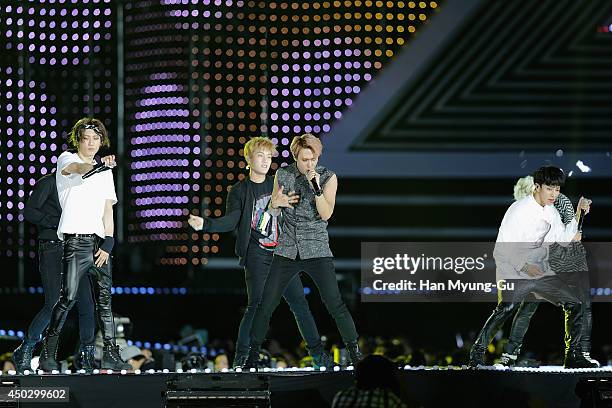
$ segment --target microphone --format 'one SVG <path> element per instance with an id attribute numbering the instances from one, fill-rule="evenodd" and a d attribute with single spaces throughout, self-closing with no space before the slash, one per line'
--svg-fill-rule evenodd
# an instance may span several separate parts
<path id="1" fill-rule="evenodd" d="M 107 166 L 103 163 L 100 163 L 95 165 L 93 169 L 82 175 L 82 179 L 86 179 L 98 173 L 104 172 L 105 171 L 110 170 L 113 168 Z"/>
<path id="2" fill-rule="evenodd" d="M 322 191 L 316 180 L 316 177 L 313 177 L 310 181 L 312 184 L 316 196 L 320 196 L 322 193 Z"/>
<path id="3" fill-rule="evenodd" d="M 586 215 L 587 214 L 582 215 L 582 209 L 579 209 L 578 218 L 578 230 L 581 234 L 582 232 L 584 219 Z"/>
<path id="4" fill-rule="evenodd" d="M 578 230 L 581 234 L 584 220 L 584 218 L 587 214 L 585 210 L 583 216 L 583 209 L 581 208 L 577 208 L 577 214 L 576 218 L 578 222 Z M 591 203 L 591 200 L 588 200 L 589 204 Z M 583 198 L 585 197 L 581 197 L 581 201 Z"/>

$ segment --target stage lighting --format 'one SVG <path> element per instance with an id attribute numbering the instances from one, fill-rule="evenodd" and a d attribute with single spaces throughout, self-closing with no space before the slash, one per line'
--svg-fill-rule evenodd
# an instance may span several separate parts
<path id="1" fill-rule="evenodd" d="M 127 152 L 132 159 L 127 191 L 130 204 L 126 217 L 129 243 L 166 242 L 165 253 L 155 261 L 158 266 L 166 268 L 207 265 L 210 254 L 219 253 L 219 236 L 214 234 L 186 234 L 184 228 L 185 208 L 206 216 L 219 216 L 223 213 L 228 186 L 245 177 L 241 147 L 250 137 L 265 135 L 278 145 L 279 155 L 273 164 L 273 170 L 290 162 L 289 144 L 292 135 L 307 132 L 328 133 L 385 63 L 399 51 L 437 8 L 436 2 L 383 2 L 353 2 L 225 1 L 155 2 L 125 1 L 125 92 Z M 190 240 L 187 250 L 174 242 Z M 211 200 L 201 202 L 202 195 Z"/>

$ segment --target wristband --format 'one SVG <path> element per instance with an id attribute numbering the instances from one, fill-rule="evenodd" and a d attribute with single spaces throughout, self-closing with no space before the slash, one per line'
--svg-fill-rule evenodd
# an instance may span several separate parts
<path id="1" fill-rule="evenodd" d="M 105 236 L 103 243 L 101 244 L 99 248 L 104 251 L 110 254 L 114 246 L 114 237 L 110 236 Z"/>

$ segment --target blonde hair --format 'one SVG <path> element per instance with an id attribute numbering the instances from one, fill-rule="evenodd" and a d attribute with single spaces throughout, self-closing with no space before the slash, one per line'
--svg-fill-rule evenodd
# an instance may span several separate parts
<path id="1" fill-rule="evenodd" d="M 514 187 L 514 197 L 517 201 L 529 195 L 533 194 L 535 187 L 534 180 L 532 176 L 525 176 L 527 177 L 520 178 L 517 182 Z"/>
<path id="2" fill-rule="evenodd" d="M 269 139 L 265 137 L 253 137 L 245 144 L 243 152 L 244 156 L 248 163 L 250 159 L 250 155 L 254 152 L 258 150 L 270 151 L 273 155 L 277 152 L 275 144 Z"/>
<path id="3" fill-rule="evenodd" d="M 295 160 L 297 160 L 299 153 L 302 149 L 310 149 L 317 158 L 322 154 L 323 147 L 321 141 L 315 136 L 309 133 L 299 136 L 294 137 L 292 141 L 290 146 L 290 150 Z"/>

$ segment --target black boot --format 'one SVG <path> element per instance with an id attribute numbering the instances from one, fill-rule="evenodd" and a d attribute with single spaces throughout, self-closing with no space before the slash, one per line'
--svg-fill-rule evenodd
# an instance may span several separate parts
<path id="1" fill-rule="evenodd" d="M 582 354 L 585 358 L 586 359 L 597 366 L 598 368 L 602 366 L 601 365 L 596 359 L 592 358 L 589 351 L 583 351 Z"/>
<path id="2" fill-rule="evenodd" d="M 598 368 L 602 366 L 601 365 L 599 361 L 591 357 L 590 352 L 590 342 L 588 342 L 582 341 L 581 347 L 581 351 L 583 355 L 586 359 L 592 363 L 596 364 Z"/>
<path id="3" fill-rule="evenodd" d="M 485 350 L 481 347 L 474 345 L 470 350 L 468 366 L 474 368 L 485 365 L 484 356 L 484 352 Z"/>
<path id="4" fill-rule="evenodd" d="M 87 372 L 91 372 L 96 369 L 95 356 L 95 345 L 86 345 L 80 347 L 80 350 L 78 360 L 78 365 L 79 369 L 85 370 Z"/>
<path id="5" fill-rule="evenodd" d="M 354 341 L 348 342 L 346 343 L 346 347 L 351 365 L 356 366 L 356 364 L 360 362 L 363 358 L 363 356 L 359 348 L 358 341 L 356 340 Z"/>
<path id="6" fill-rule="evenodd" d="M 16 370 L 18 373 L 22 373 L 27 370 L 31 370 L 31 362 L 33 354 L 34 349 L 36 345 L 36 342 L 29 341 L 24 338 L 21 344 L 18 348 L 14 350 L 13 355 L 13 360 L 16 366 Z"/>
<path id="7" fill-rule="evenodd" d="M 518 355 L 515 355 L 507 353 L 503 353 L 498 363 L 496 364 L 498 364 L 505 367 L 511 367 L 515 366 L 518 359 Z"/>
<path id="8" fill-rule="evenodd" d="M 263 367 L 260 367 L 260 362 L 259 349 L 260 348 L 251 346 L 249 351 L 247 357 L 242 366 L 238 366 L 243 370 L 249 370 L 252 368 L 258 369 Z"/>
<path id="9" fill-rule="evenodd" d="M 311 355 L 313 362 L 313 369 L 317 370 L 322 367 L 326 367 L 326 369 L 332 369 L 335 365 L 334 361 L 328 353 L 322 350 L 321 352 L 316 353 L 312 353 Z"/>
<path id="10" fill-rule="evenodd" d="M 103 354 L 101 368 L 104 369 L 108 369 L 116 371 L 125 370 L 131 370 L 132 366 L 121 359 L 119 351 L 119 347 L 113 344 L 106 344 L 103 348 Z"/>
<path id="11" fill-rule="evenodd" d="M 43 345 L 39 362 L 39 368 L 46 372 L 50 372 L 54 370 L 60 371 L 60 366 L 57 360 L 57 352 L 59 344 L 59 334 L 55 335 L 46 335 L 43 341 Z"/>
<path id="12" fill-rule="evenodd" d="M 565 354 L 564 368 L 598 368 L 599 366 L 598 362 L 593 362 L 587 359 L 580 350 L 570 350 Z"/>
<path id="13" fill-rule="evenodd" d="M 248 356 L 248 352 L 237 351 L 235 356 L 233 362 L 232 368 L 242 368 L 245 364 L 247 362 Z"/>

